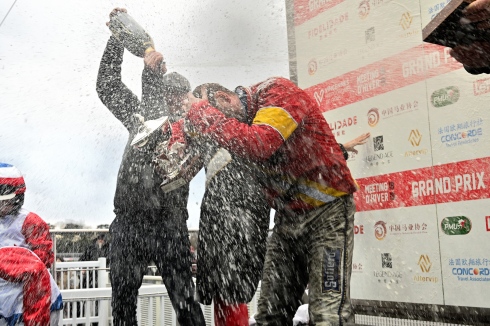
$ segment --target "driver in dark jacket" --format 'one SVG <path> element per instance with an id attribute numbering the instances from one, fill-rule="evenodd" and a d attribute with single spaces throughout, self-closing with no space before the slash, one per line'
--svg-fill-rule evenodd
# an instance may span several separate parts
<path id="1" fill-rule="evenodd" d="M 138 291 L 149 262 L 154 261 L 162 277 L 180 325 L 206 325 L 199 305 L 194 299 L 195 287 L 192 278 L 190 244 L 186 222 L 188 218 L 187 203 L 189 191 L 188 184 L 170 193 L 165 193 L 159 188 L 162 180 L 154 171 L 151 161 L 151 153 L 140 151 L 129 144 L 137 133 L 139 124 L 134 114 L 139 114 L 149 121 L 168 115 L 171 122 L 178 118 L 182 101 L 190 90 L 190 85 L 187 79 L 177 73 L 166 74 L 166 69 L 162 54 L 152 51 L 144 57 L 145 65 L 142 76 L 142 97 L 141 104 L 136 95 L 121 81 L 121 66 L 123 59 L 124 48 L 117 39 L 111 36 L 108 42 L 101 61 L 97 81 L 97 93 L 102 102 L 126 128 L 129 133 L 129 140 L 124 151 L 119 171 L 114 203 L 116 217 L 110 226 L 111 242 L 109 257 L 111 262 L 112 310 L 115 325 L 137 325 L 136 310 Z"/>

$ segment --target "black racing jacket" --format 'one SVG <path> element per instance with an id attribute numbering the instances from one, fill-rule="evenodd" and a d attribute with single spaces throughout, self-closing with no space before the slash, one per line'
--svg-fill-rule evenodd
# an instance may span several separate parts
<path id="1" fill-rule="evenodd" d="M 213 298 L 217 297 L 224 301 L 235 303 L 249 302 L 253 297 L 262 274 L 267 242 L 270 209 L 258 180 L 257 172 L 253 165 L 245 159 L 230 154 L 231 162 L 222 165 L 214 176 L 207 178 L 205 193 L 202 202 L 198 236 L 197 283 L 196 290 L 201 304 L 211 304 Z M 207 168 L 207 176 L 209 176 L 211 162 Z M 220 152 L 215 152 L 213 157 L 217 157 Z"/>
<path id="2" fill-rule="evenodd" d="M 156 210 L 165 210 L 171 207 L 186 207 L 190 187 L 186 185 L 174 191 L 166 194 L 159 188 L 162 180 L 155 172 L 151 163 L 152 155 L 134 148 L 130 144 L 136 134 L 140 124 L 134 116 L 135 112 L 145 117 L 145 121 L 159 118 L 168 114 L 163 87 L 163 74 L 155 72 L 145 67 L 142 74 L 142 97 L 141 104 L 136 95 L 121 81 L 121 67 L 123 60 L 124 49 L 118 40 L 111 36 L 108 42 L 102 57 L 98 73 L 96 89 L 100 100 L 125 127 L 129 133 L 128 141 L 124 151 L 118 175 L 114 204 L 116 214 Z"/>

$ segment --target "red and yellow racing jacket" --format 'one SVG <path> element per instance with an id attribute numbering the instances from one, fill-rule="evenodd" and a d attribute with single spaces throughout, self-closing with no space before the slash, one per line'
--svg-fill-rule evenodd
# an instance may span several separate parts
<path id="1" fill-rule="evenodd" d="M 318 106 L 310 96 L 287 79 L 275 77 L 247 88 L 239 87 L 241 93 L 245 92 L 248 121 L 241 122 L 233 118 L 228 118 L 216 108 L 212 107 L 208 101 L 202 101 L 194 104 L 187 115 L 188 121 L 197 133 L 210 138 L 233 154 L 253 160 L 258 168 L 267 198 L 273 208 L 277 210 L 286 209 L 295 211 L 312 209 L 323 205 L 343 195 L 351 194 L 357 190 L 357 186 L 352 176 L 339 146 Z"/>

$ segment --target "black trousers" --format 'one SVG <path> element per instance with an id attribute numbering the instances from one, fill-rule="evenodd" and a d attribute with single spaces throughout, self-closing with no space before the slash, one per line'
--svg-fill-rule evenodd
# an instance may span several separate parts
<path id="1" fill-rule="evenodd" d="M 109 257 L 111 262 L 112 304 L 113 326 L 137 326 L 136 314 L 138 290 L 141 286 L 143 277 L 150 262 L 154 261 L 162 277 L 180 325 L 184 326 L 205 325 L 205 321 L 200 306 L 194 299 L 195 286 L 192 278 L 190 244 L 186 222 L 187 212 L 186 208 L 173 207 L 166 210 L 155 210 L 140 212 L 132 212 L 116 213 L 116 217 L 110 227 L 111 240 Z"/>

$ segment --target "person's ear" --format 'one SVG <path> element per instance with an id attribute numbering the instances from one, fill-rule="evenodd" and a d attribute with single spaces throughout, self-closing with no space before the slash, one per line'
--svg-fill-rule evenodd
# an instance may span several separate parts
<path id="1" fill-rule="evenodd" d="M 230 96 L 226 93 L 222 91 L 217 91 L 216 93 L 215 91 L 214 97 L 216 102 L 221 105 L 228 105 L 231 103 L 231 99 Z"/>

